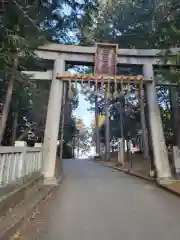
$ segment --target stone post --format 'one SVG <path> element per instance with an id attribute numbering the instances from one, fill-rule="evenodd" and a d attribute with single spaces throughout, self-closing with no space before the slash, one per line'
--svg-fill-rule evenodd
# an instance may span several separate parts
<path id="1" fill-rule="evenodd" d="M 18 177 L 20 178 L 24 177 L 25 174 L 26 176 L 26 170 L 27 172 L 29 168 L 29 164 L 26 160 L 26 154 L 27 146 L 27 142 L 23 141 L 15 141 L 15 147 L 19 147 L 23 149 L 21 153 L 20 162 L 19 161 L 18 172 Z M 22 180 L 23 182 L 23 179 Z"/>
<path id="2" fill-rule="evenodd" d="M 23 141 L 15 141 L 15 147 L 27 147 L 27 142 Z"/>

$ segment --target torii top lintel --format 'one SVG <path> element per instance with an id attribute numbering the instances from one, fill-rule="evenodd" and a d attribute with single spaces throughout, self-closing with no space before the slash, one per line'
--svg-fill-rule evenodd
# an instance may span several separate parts
<path id="1" fill-rule="evenodd" d="M 95 57 L 96 51 L 96 46 L 87 46 L 71 45 L 67 45 L 52 43 L 48 43 L 43 46 L 39 46 L 37 50 L 35 52 L 39 58 L 49 60 L 55 60 L 61 57 L 63 58 L 65 62 L 69 63 L 80 64 L 90 64 L 90 65 L 94 64 Z M 121 49 L 121 48 L 117 50 L 117 64 L 140 65 L 142 66 L 146 64 L 151 65 L 164 65 L 164 58 L 165 54 L 167 51 L 166 50 L 158 49 Z M 176 48 L 172 48 L 174 49 L 171 49 L 171 54 L 175 56 L 176 55 L 180 49 Z M 168 65 L 174 65 L 173 61 L 169 61 L 165 64 Z"/>
<path id="2" fill-rule="evenodd" d="M 38 47 L 38 51 L 46 51 L 51 52 L 66 53 L 70 54 L 73 53 L 81 54 L 94 55 L 96 52 L 96 46 L 89 46 L 71 45 L 67 45 L 52 43 L 48 43 L 46 44 Z M 147 57 L 151 57 L 164 56 L 167 50 L 165 49 L 123 49 L 119 48 L 118 51 L 118 56 L 126 56 Z M 180 50 L 180 48 L 172 48 L 171 50 L 171 54 L 174 55 L 176 55 Z M 105 43 L 96 43 L 98 44 L 105 45 Z M 107 43 L 110 45 L 114 45 L 115 44 L 111 44 Z"/>

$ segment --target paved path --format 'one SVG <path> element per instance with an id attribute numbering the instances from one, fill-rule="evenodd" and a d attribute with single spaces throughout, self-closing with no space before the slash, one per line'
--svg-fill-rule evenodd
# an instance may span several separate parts
<path id="1" fill-rule="evenodd" d="M 31 240 L 123 240 L 180 240 L 180 198 L 170 194 L 146 182 L 102 166 L 98 164 L 85 160 L 64 160 L 64 179 L 60 188 L 51 199 L 41 206 L 39 213 L 36 217 L 22 232 L 22 239 Z"/>

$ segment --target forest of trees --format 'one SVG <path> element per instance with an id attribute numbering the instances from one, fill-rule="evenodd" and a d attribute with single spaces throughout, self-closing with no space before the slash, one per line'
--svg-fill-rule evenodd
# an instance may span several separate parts
<path id="1" fill-rule="evenodd" d="M 34 53 L 34 49 L 48 41 L 55 41 L 59 43 L 74 44 L 77 40 L 76 33 L 83 18 L 82 13 L 87 8 L 86 4 L 81 4 L 74 1 L 54 1 L 42 0 L 44 1 L 34 0 L 14 1 L 8 0 L 1 3 L 0 8 L 0 26 L 1 30 L 0 41 L 0 74 L 1 108 L 0 131 L 0 143 L 6 145 L 13 145 L 16 139 L 38 141 L 42 141 L 45 124 L 46 109 L 48 100 L 49 83 L 45 82 L 36 82 L 31 80 L 20 71 L 34 67 L 40 69 L 47 69 L 46 64 L 39 60 Z M 65 126 L 65 141 L 71 141 L 72 133 L 71 128 L 75 125 L 73 117 L 69 122 L 69 126 Z M 77 106 L 76 93 L 72 102 L 72 109 Z M 74 37 L 69 36 L 72 31 L 75 32 Z M 91 7 L 91 3 L 89 3 L 88 7 Z"/>
<path id="2" fill-rule="evenodd" d="M 49 83 L 39 83 L 31 81 L 26 75 L 22 74 L 21 70 L 27 70 L 33 66 L 40 68 L 46 69 L 46 65 L 41 61 L 37 57 L 34 53 L 34 49 L 48 41 L 66 44 L 71 44 L 92 45 L 96 42 L 105 42 L 118 43 L 120 48 L 155 48 L 166 49 L 165 62 L 169 57 L 168 53 L 171 47 L 178 47 L 180 43 L 180 2 L 177 0 L 131 0 L 124 1 L 120 0 L 60 0 L 8 0 L 1 1 L 0 10 L 0 102 L 1 119 L 0 120 L 0 143 L 6 145 L 13 145 L 16 139 L 29 139 L 37 141 L 42 140 L 45 121 L 46 109 L 48 99 Z M 160 101 L 167 104 L 167 109 L 161 108 L 164 127 L 167 138 L 172 135 L 172 117 L 170 104 L 166 89 L 161 88 L 157 90 Z M 159 69 L 159 72 L 165 80 L 178 83 L 180 78 L 180 73 L 178 68 L 165 70 Z M 68 125 L 65 128 L 65 133 L 64 138 L 66 142 L 72 142 L 72 129 L 76 128 L 72 115 Z M 137 109 L 131 104 L 127 105 L 131 107 L 130 122 L 126 121 L 129 127 L 136 120 Z M 118 128 L 117 121 L 112 120 L 111 124 L 113 133 Z M 113 119 L 118 118 L 118 113 L 112 105 L 112 111 Z M 179 55 L 172 60 L 179 66 Z M 74 108 L 77 106 L 77 99 L 71 102 Z M 88 99 L 93 103 L 93 97 Z"/>
<path id="3" fill-rule="evenodd" d="M 82 30 L 83 40 L 87 44 L 94 44 L 94 42 L 108 42 L 118 44 L 120 48 L 144 48 L 149 49 L 154 48 L 165 49 L 164 63 L 165 62 L 170 59 L 176 67 L 164 69 L 158 65 L 155 70 L 156 77 L 160 77 L 166 82 L 175 83 L 179 83 L 180 78 L 179 63 L 179 54 L 173 58 L 169 56 L 171 47 L 179 47 L 180 43 L 180 2 L 176 0 L 163 1 L 161 0 L 157 1 L 151 0 L 146 1 L 140 0 L 132 0 L 124 1 L 118 0 L 112 1 L 102 1 L 100 11 L 91 13 L 92 20 L 90 25 L 85 24 Z M 157 93 L 163 122 L 164 132 L 166 139 L 167 145 L 177 144 L 175 141 L 174 133 L 178 129 L 174 129 L 174 125 L 172 113 L 171 95 L 172 89 L 160 86 L 162 87 L 157 87 Z M 126 99 L 125 102 L 126 111 L 124 113 L 124 126 L 125 138 L 129 134 L 135 138 L 140 127 L 140 106 L 130 99 Z M 111 118 L 110 125 L 110 136 L 117 138 L 121 136 L 119 123 L 120 117 L 118 109 L 118 100 L 115 103 L 111 102 L 110 114 Z M 117 73 L 134 74 L 142 74 L 142 69 L 128 69 L 130 66 L 124 67 L 120 66 Z M 101 99 L 99 106 L 99 111 L 102 112 L 104 103 Z M 89 98 L 92 103 L 94 104 L 95 99 L 93 93 Z M 176 87 L 175 92 L 180 91 Z M 102 134 L 104 134 L 104 130 L 102 128 Z"/>

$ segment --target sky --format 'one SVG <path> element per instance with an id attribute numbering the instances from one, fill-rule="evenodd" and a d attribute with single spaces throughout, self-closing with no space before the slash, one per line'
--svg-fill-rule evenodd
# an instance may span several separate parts
<path id="1" fill-rule="evenodd" d="M 77 84 L 76 86 L 78 91 L 79 103 L 77 108 L 75 109 L 74 114 L 77 120 L 79 118 L 83 120 L 86 127 L 90 127 L 90 125 L 91 125 L 94 118 L 94 114 L 91 112 L 87 110 L 90 108 L 90 103 L 84 98 L 86 98 L 84 94 L 81 93 L 82 87 L 81 89 L 81 84 Z M 72 74 L 76 74 L 77 72 L 73 69 L 68 69 L 68 72 Z"/>
<path id="2" fill-rule="evenodd" d="M 76 118 L 79 118 L 83 120 L 85 125 L 88 127 L 90 127 L 91 124 L 93 119 L 94 118 L 93 113 L 89 112 L 88 109 L 90 107 L 89 102 L 85 100 L 85 96 L 83 94 L 79 93 L 79 105 L 75 111 L 75 114 Z"/>

